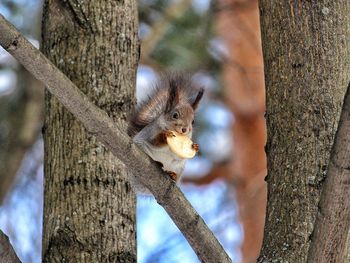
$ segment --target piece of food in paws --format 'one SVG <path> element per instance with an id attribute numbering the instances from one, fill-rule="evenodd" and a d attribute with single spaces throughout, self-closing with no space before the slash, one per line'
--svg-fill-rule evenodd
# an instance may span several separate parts
<path id="1" fill-rule="evenodd" d="M 167 137 L 167 142 L 171 151 L 172 151 L 181 158 L 187 159 L 192 158 L 194 157 L 197 152 L 195 148 L 191 139 L 185 135 L 180 134 L 176 132 L 172 131 Z"/>

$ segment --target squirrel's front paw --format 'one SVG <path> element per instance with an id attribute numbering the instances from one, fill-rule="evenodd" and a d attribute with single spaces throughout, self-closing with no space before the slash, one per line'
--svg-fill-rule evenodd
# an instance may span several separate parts
<path id="1" fill-rule="evenodd" d="M 171 131 L 164 131 L 163 133 L 166 138 L 169 137 L 175 137 L 175 134 Z"/>
<path id="2" fill-rule="evenodd" d="M 159 135 L 161 136 L 157 136 L 161 138 L 160 141 L 164 144 L 168 143 L 167 142 L 167 138 L 169 137 L 173 137 L 175 136 L 173 132 L 171 131 L 166 131 L 168 130 L 164 131 Z"/>
<path id="3" fill-rule="evenodd" d="M 197 143 L 193 143 L 192 145 L 192 149 L 194 149 L 197 153 L 199 150 L 199 145 Z"/>
<path id="4" fill-rule="evenodd" d="M 175 136 L 172 131 L 163 131 L 157 135 L 151 142 L 152 145 L 160 147 L 163 146 L 167 144 L 167 138 Z"/>
<path id="5" fill-rule="evenodd" d="M 169 171 L 165 171 L 170 177 L 172 180 L 176 182 L 177 180 L 177 174 L 175 172 Z"/>

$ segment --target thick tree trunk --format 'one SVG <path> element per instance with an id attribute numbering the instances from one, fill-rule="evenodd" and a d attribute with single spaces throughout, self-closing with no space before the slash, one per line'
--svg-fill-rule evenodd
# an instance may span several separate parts
<path id="1" fill-rule="evenodd" d="M 267 116 L 268 138 L 267 148 L 268 160 L 268 205 L 263 246 L 259 262 L 306 262 L 318 207 L 319 198 L 326 172 L 331 148 L 336 130 L 344 95 L 350 79 L 349 64 L 350 66 L 350 15 L 350 2 L 345 0 L 335 1 L 275 1 L 261 0 L 260 5 L 263 49 L 265 64 L 265 72 L 267 99 Z"/>
<path id="2" fill-rule="evenodd" d="M 46 116 L 44 137 L 45 143 L 45 172 L 43 262 L 136 262 L 135 197 L 127 180 L 125 167 L 101 144 L 96 142 L 73 117 L 56 99 L 47 94 L 46 99 Z M 55 63 L 97 106 L 104 110 L 122 126 L 126 128 L 126 117 L 133 104 L 136 68 L 138 56 L 137 13 L 135 1 L 92 1 L 86 2 L 47 0 L 44 7 L 43 32 L 43 45 L 42 49 L 49 59 Z"/>
<path id="3" fill-rule="evenodd" d="M 342 263 L 349 263 L 350 261 L 350 232 L 349 230 L 348 235 L 346 245 L 343 256 L 343 260 Z"/>
<path id="4" fill-rule="evenodd" d="M 349 155 L 350 146 L 350 84 L 348 90 L 345 96 L 337 131 L 330 157 L 327 174 L 320 199 L 318 212 L 315 224 L 308 256 L 308 263 L 327 263 L 331 262 L 338 263 L 342 263 L 345 256 L 347 239 L 350 227 L 350 202 L 349 198 L 350 194 L 350 153 Z"/>

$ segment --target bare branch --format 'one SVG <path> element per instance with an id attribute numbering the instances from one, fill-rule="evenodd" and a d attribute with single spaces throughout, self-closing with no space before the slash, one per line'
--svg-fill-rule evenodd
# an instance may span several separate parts
<path id="1" fill-rule="evenodd" d="M 6 263 L 16 263 L 21 262 L 17 256 L 7 236 L 0 230 L 0 254 L 1 262 Z"/>
<path id="2" fill-rule="evenodd" d="M 232 262 L 220 244 L 199 215 L 193 208 L 179 189 L 171 179 L 167 176 L 152 162 L 148 156 L 137 147 L 121 128 L 114 123 L 107 115 L 106 113 L 92 104 L 84 94 L 61 72 L 41 53 L 37 50 L 8 22 L 0 14 L 0 44 L 10 53 L 39 80 L 43 82 L 47 88 L 77 119 L 81 121 L 85 128 L 107 147 L 112 153 L 124 163 L 137 179 L 147 187 L 152 192 L 159 204 L 161 204 L 184 235 L 202 262 Z"/>
<path id="3" fill-rule="evenodd" d="M 312 243 L 309 250 L 308 262 L 318 262 L 322 263 L 333 262 L 342 262 L 345 247 L 350 225 L 350 156 L 349 152 L 350 146 L 350 83 L 345 97 L 333 148 L 331 154 L 327 175 L 321 197 L 319 206 L 319 210 L 314 228 L 314 232 L 312 238 Z"/>

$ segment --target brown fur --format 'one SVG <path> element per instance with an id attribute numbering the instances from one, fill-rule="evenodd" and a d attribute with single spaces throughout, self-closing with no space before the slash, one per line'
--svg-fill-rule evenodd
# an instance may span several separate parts
<path id="1" fill-rule="evenodd" d="M 155 146 L 161 147 L 166 145 L 167 143 L 167 132 L 162 132 L 158 134 L 150 143 Z"/>
<path id="2" fill-rule="evenodd" d="M 130 119 L 128 130 L 128 134 L 132 137 L 134 136 L 145 127 L 163 114 L 169 114 L 170 118 L 172 113 L 176 109 L 180 115 L 178 123 L 176 124 L 177 130 L 181 132 L 182 126 L 187 126 L 183 128 L 192 130 L 192 126 L 191 124 L 194 116 L 194 112 L 203 94 L 204 90 L 195 88 L 189 77 L 182 74 L 164 74 L 156 84 L 153 90 L 146 100 L 138 104 Z M 174 121 L 169 118 L 169 122 Z M 156 142 L 159 143 L 163 141 L 161 140 Z"/>

